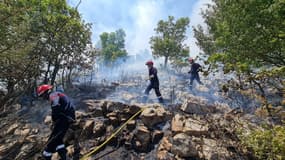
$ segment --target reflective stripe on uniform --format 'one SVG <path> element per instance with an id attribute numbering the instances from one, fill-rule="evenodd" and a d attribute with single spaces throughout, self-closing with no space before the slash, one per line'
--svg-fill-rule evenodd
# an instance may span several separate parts
<path id="1" fill-rule="evenodd" d="M 60 144 L 62 145 L 58 145 L 56 148 L 56 151 L 60 149 L 65 148 L 65 145 L 64 144 Z"/>
<path id="2" fill-rule="evenodd" d="M 51 157 L 52 155 L 52 153 L 45 151 L 44 150 L 43 155 L 47 157 Z"/>

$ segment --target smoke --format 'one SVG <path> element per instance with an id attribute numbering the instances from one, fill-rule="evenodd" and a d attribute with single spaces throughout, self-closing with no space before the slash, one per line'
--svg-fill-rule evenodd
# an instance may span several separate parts
<path id="1" fill-rule="evenodd" d="M 80 77 L 78 80 L 81 83 L 88 83 L 89 85 L 100 86 L 116 86 L 116 90 L 107 95 L 106 99 L 126 103 L 141 103 L 144 95 L 144 91 L 149 83 L 147 79 L 148 77 L 148 69 L 144 63 L 152 58 L 158 71 L 158 75 L 160 82 L 160 90 L 165 101 L 169 104 L 177 104 L 182 103 L 190 96 L 205 99 L 210 104 L 214 104 L 221 103 L 226 104 L 234 108 L 255 108 L 258 104 L 257 102 L 235 91 L 228 91 L 231 94 L 225 95 L 221 89 L 222 85 L 228 82 L 228 80 L 234 76 L 225 76 L 222 71 L 216 73 L 212 73 L 205 77 L 201 72 L 200 74 L 200 78 L 204 85 L 199 85 L 195 80 L 193 90 L 189 89 L 190 76 L 188 73 L 190 66 L 186 67 L 180 73 L 176 72 L 170 65 L 167 69 L 162 68 L 164 58 L 154 59 L 150 52 L 147 50 L 143 50 L 135 55 L 130 55 L 126 58 L 122 59 L 118 59 L 115 63 L 116 65 L 112 67 L 97 63 L 92 72 Z M 154 103 L 158 102 L 154 91 L 150 92 L 148 103 Z"/>

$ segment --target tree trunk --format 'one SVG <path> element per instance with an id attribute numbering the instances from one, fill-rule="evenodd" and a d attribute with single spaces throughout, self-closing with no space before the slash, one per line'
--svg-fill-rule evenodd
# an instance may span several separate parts
<path id="1" fill-rule="evenodd" d="M 14 82 L 12 81 L 14 80 L 8 80 L 6 90 L 7 88 L 7 94 L 3 96 L 4 97 L 0 99 L 1 100 L 0 103 L 0 112 L 5 112 L 6 110 L 6 106 L 8 106 L 14 102 L 16 100 L 15 97 L 17 97 L 17 94 L 14 87 L 16 83 Z"/>
<path id="2" fill-rule="evenodd" d="M 165 55 L 164 68 L 167 68 L 168 58 L 170 57 L 166 56 Z"/>
<path id="3" fill-rule="evenodd" d="M 7 84 L 7 90 L 8 94 L 7 92 L 8 95 L 13 93 L 14 91 L 14 87 L 15 83 L 12 81 L 8 81 Z"/>
<path id="4" fill-rule="evenodd" d="M 49 82 L 49 78 L 48 75 L 50 71 L 51 63 L 49 60 L 47 70 L 45 73 L 45 75 L 43 83 L 46 84 Z"/>
<path id="5" fill-rule="evenodd" d="M 72 70 L 72 67 L 70 67 L 69 70 L 69 72 L 67 76 L 67 85 L 68 87 L 72 86 L 71 77 L 73 68 Z"/>
<path id="6" fill-rule="evenodd" d="M 63 89 L 65 86 L 65 67 L 63 67 L 62 76 L 62 80 L 61 78 L 62 82 L 61 81 L 62 85 Z"/>
<path id="7" fill-rule="evenodd" d="M 51 79 L 51 84 L 52 86 L 55 82 L 56 76 L 59 70 L 60 66 L 57 62 L 54 67 L 54 68 Z"/>

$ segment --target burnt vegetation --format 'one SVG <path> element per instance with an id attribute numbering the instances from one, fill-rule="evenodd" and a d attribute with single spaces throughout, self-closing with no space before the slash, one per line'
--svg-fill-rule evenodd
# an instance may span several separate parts
<path id="1" fill-rule="evenodd" d="M 53 85 L 62 90 L 71 97 L 76 107 L 76 121 L 68 132 L 65 138 L 69 158 L 79 159 L 86 155 L 103 143 L 122 125 L 131 117 L 143 108 L 141 113 L 126 124 L 124 128 L 105 145 L 89 157 L 93 159 L 158 159 L 162 160 L 181 159 L 285 159 L 285 131 L 284 125 L 285 117 L 285 66 L 285 22 L 284 18 L 285 6 L 284 1 L 260 1 L 256 0 L 240 2 L 221 0 L 215 0 L 202 13 L 206 26 L 193 26 L 193 31 L 198 45 L 203 52 L 195 59 L 203 64 L 203 70 L 200 75 L 204 85 L 194 84 L 194 89 L 189 91 L 188 61 L 189 47 L 185 42 L 191 20 L 187 17 L 177 18 L 169 16 L 167 20 L 160 20 L 154 28 L 155 32 L 149 41 L 152 53 L 145 51 L 135 57 L 129 55 L 125 47 L 126 32 L 122 29 L 100 35 L 100 40 L 96 46 L 91 41 L 91 25 L 83 20 L 77 9 L 81 1 L 73 8 L 66 1 L 48 0 L 38 1 L 21 0 L 17 1 L 0 1 L 0 104 L 0 159 L 40 159 L 50 131 L 51 121 L 49 104 L 41 101 L 35 94 L 35 87 L 44 83 Z M 145 61 L 154 58 L 164 57 L 163 64 L 156 63 L 160 83 L 160 87 L 165 103 L 159 105 L 153 92 L 147 101 L 143 103 L 143 91 L 147 86 Z M 59 159 L 55 154 L 52 159 Z"/>

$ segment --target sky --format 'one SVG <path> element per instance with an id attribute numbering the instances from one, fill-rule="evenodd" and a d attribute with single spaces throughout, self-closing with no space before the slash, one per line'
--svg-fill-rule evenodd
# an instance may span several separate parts
<path id="1" fill-rule="evenodd" d="M 195 43 L 195 39 L 193 36 L 193 32 L 192 27 L 202 23 L 203 26 L 203 20 L 200 14 L 202 9 L 205 8 L 207 3 L 211 3 L 211 0 L 82 0 L 78 8 L 85 22 L 92 23 L 92 41 L 94 44 L 98 43 L 100 34 L 104 32 L 113 32 L 118 29 L 122 28 L 126 33 L 126 49 L 129 54 L 137 54 L 147 49 L 150 51 L 150 44 L 149 46 L 150 37 L 155 35 L 155 29 L 159 20 L 167 20 L 169 16 L 174 16 L 176 20 L 181 17 L 190 17 L 190 26 L 187 31 L 187 35 L 188 39 L 184 42 L 190 47 L 190 54 L 193 58 L 200 52 L 199 47 Z M 66 0 L 72 6 L 76 6 L 80 0 Z"/>

